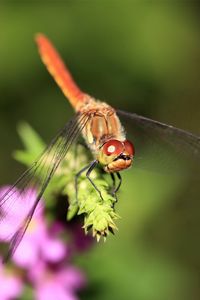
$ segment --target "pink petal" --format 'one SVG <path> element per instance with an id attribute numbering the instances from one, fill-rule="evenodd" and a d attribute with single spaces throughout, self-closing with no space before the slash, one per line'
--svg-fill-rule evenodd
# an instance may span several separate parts
<path id="1" fill-rule="evenodd" d="M 13 222 L 9 220 L 5 220 L 5 221 L 1 223 L 0 230 L 0 240 L 5 241 L 10 239 L 8 238 L 11 238 L 16 229 L 16 224 L 13 224 Z"/>
<path id="2" fill-rule="evenodd" d="M 45 259 L 51 262 L 57 262 L 61 260 L 66 256 L 66 252 L 67 248 L 63 242 L 57 239 L 52 240 L 54 239 L 47 238 L 45 242 L 41 245 L 42 247 L 42 253 Z"/>
<path id="3" fill-rule="evenodd" d="M 47 267 L 44 261 L 42 260 L 41 260 L 37 262 L 37 266 L 35 268 L 31 268 L 28 270 L 28 274 L 27 274 L 29 279 L 34 285 L 38 285 L 39 283 L 43 282 L 44 279 L 47 271 Z"/>
<path id="4" fill-rule="evenodd" d="M 56 300 L 54 299 L 61 300 L 78 300 L 76 296 L 71 293 L 63 288 L 63 286 L 53 282 L 54 281 L 51 281 L 44 283 L 39 286 L 36 291 L 36 299 L 39 300 Z"/>
<path id="5" fill-rule="evenodd" d="M 24 237 L 22 240 L 13 256 L 13 261 L 19 266 L 23 268 L 29 268 L 34 266 L 39 259 L 38 254 L 38 247 L 37 243 L 31 242 L 31 239 L 27 238 Z"/>
<path id="6" fill-rule="evenodd" d="M 76 290 L 82 288 L 86 285 L 86 279 L 83 273 L 77 268 L 73 266 L 68 266 L 67 268 L 63 268 L 63 269 L 59 271 L 58 278 L 58 279 L 62 284 L 64 286 L 71 290 Z"/>
<path id="7" fill-rule="evenodd" d="M 5 212 L 9 215 L 8 216 L 18 220 L 20 220 L 26 215 L 33 205 L 35 201 L 37 191 L 31 188 L 24 191 L 20 195 L 20 191 L 16 188 L 17 189 L 13 189 L 12 194 L 9 194 L 9 196 L 6 200 L 2 207 L 4 212 Z M 35 215 L 41 215 L 43 212 L 43 207 L 42 200 L 37 207 L 35 213 Z M 9 190 L 10 186 L 6 186 L 2 188 L 0 190 L 0 199 Z"/>
<path id="8" fill-rule="evenodd" d="M 1 209 L 4 217 L 4 221 L 2 223 L 1 221 L 0 232 L 0 239 L 3 240 L 9 239 L 15 233 L 17 229 L 21 224 L 22 221 L 27 214 L 31 207 L 32 207 L 35 200 L 36 195 L 36 191 L 33 189 L 29 189 L 21 194 L 20 193 L 17 189 L 13 189 L 13 191 L 6 200 Z M 41 201 L 38 206 L 34 215 L 34 219 L 35 218 L 39 220 L 43 215 L 43 206 Z M 6 185 L 6 187 L 0 189 L 0 197 L 4 196 L 7 191 L 8 191 L 10 187 Z"/>
<path id="9" fill-rule="evenodd" d="M 16 277 L 13 276 L 15 275 L 9 275 L 5 273 L 2 273 L 0 277 L 0 281 L 1 285 L 0 290 L 0 299 L 5 299 L 16 298 L 21 294 L 22 290 L 22 284 L 21 280 Z"/>

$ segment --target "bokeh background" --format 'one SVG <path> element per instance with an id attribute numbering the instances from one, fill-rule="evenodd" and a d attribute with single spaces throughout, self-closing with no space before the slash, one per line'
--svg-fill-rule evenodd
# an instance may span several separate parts
<path id="1" fill-rule="evenodd" d="M 200 7 L 197 2 L 181 1 L 70 1 L 1 1 L 0 6 L 0 136 L 1 140 L 0 155 L 0 185 L 12 182 L 24 168 L 11 158 L 12 152 L 21 146 L 15 127 L 21 119 L 29 122 L 46 141 L 50 140 L 60 127 L 73 115 L 73 111 L 49 75 L 40 61 L 34 41 L 34 34 L 41 31 L 53 40 L 73 74 L 82 89 L 97 98 L 108 101 L 113 106 L 150 117 L 199 134 L 200 127 Z M 133 168 L 125 173 L 117 210 L 122 218 L 118 223 L 119 231 L 115 236 L 109 236 L 106 243 L 97 244 L 90 250 L 76 259 L 76 264 L 86 271 L 89 286 L 80 294 L 80 299 L 100 299 L 173 300 L 200 299 L 200 248 L 199 235 L 200 221 L 199 186 L 192 180 L 183 180 Z"/>

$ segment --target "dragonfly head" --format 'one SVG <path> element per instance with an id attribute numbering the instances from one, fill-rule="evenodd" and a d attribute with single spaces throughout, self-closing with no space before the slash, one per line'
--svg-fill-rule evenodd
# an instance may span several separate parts
<path id="1" fill-rule="evenodd" d="M 122 141 L 112 139 L 103 144 L 104 145 L 100 148 L 98 160 L 103 166 L 104 164 L 104 170 L 109 173 L 113 172 L 117 172 L 128 168 L 131 166 L 135 152 L 133 144 L 130 141 L 126 140 L 122 142 Z"/>

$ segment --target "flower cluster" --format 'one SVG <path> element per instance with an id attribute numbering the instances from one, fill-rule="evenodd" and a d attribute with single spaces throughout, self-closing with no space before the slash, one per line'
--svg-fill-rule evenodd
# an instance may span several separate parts
<path id="1" fill-rule="evenodd" d="M 85 278 L 82 272 L 78 269 L 70 264 L 70 259 L 71 253 L 69 245 L 61 237 L 64 233 L 65 229 L 62 224 L 54 222 L 49 227 L 44 217 L 44 208 L 42 200 L 38 206 L 25 234 L 22 240 L 14 254 L 11 261 L 6 265 L 0 264 L 0 300 L 7 300 L 19 297 L 28 291 L 34 294 L 34 299 L 42 300 L 61 299 L 67 299 L 72 300 L 77 299 L 76 294 L 77 290 L 85 286 Z M 28 206 L 23 206 L 17 202 L 12 202 L 12 216 L 9 211 L 9 203 L 4 205 L 2 213 L 7 214 L 5 222 L 1 224 L 0 233 L 0 238 L 3 242 L 16 231 L 16 226 L 27 212 Z M 24 200 L 23 203 L 29 203 L 30 208 L 35 197 L 35 191 L 28 190 L 22 195 L 29 198 Z M 5 187 L 0 189 L 0 196 L 6 192 L 10 187 Z"/>

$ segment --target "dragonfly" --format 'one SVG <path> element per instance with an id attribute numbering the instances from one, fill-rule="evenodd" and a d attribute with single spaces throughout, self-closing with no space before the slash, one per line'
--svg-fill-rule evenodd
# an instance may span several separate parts
<path id="1" fill-rule="evenodd" d="M 0 225 L 9 217 L 7 212 L 13 209 L 13 203 L 22 199 L 24 194 L 27 190 L 35 187 L 37 191 L 34 195 L 34 199 L 33 203 L 28 211 L 17 226 L 15 231 L 9 238 L 9 247 L 6 259 L 10 258 L 14 253 L 22 239 L 29 225 L 38 204 L 54 174 L 60 165 L 66 157 L 68 151 L 73 142 L 81 135 L 84 139 L 86 144 L 91 152 L 94 159 L 86 166 L 78 172 L 75 178 L 75 184 L 76 198 L 78 198 L 78 178 L 84 172 L 86 172 L 86 176 L 98 193 L 100 201 L 104 201 L 101 192 L 90 176 L 91 172 L 99 164 L 105 171 L 110 174 L 113 181 L 114 188 L 113 193 L 116 194 L 120 187 L 122 180 L 120 173 L 121 171 L 129 168 L 133 165 L 140 165 L 145 159 L 139 159 L 140 149 L 145 148 L 149 141 L 149 145 L 157 146 L 161 143 L 163 150 L 172 149 L 194 160 L 195 165 L 199 164 L 200 152 L 200 137 L 184 130 L 132 113 L 116 110 L 105 102 L 97 100 L 81 90 L 75 82 L 70 72 L 52 43 L 45 35 L 40 33 L 36 35 L 36 41 L 41 59 L 59 87 L 74 109 L 76 114 L 58 133 L 41 155 L 21 176 L 0 198 Z M 123 119 L 133 134 L 133 140 L 126 139 L 126 132 L 121 122 Z M 118 185 L 115 186 L 116 175 L 118 179 Z"/>

